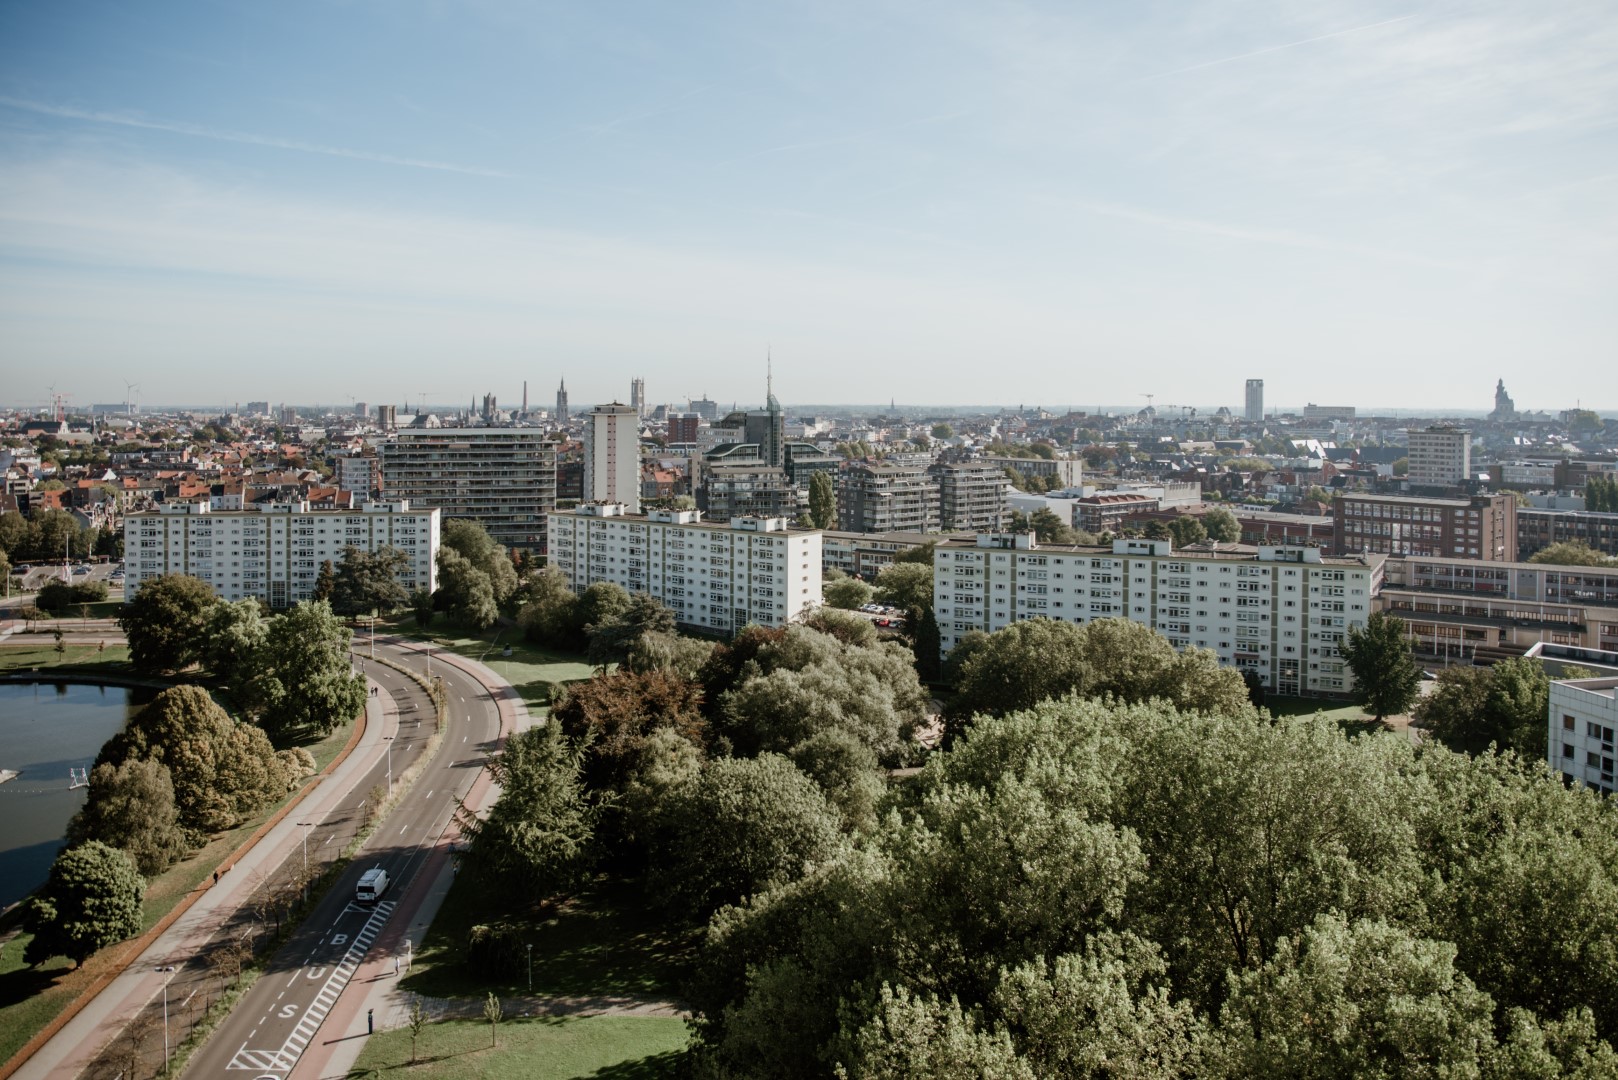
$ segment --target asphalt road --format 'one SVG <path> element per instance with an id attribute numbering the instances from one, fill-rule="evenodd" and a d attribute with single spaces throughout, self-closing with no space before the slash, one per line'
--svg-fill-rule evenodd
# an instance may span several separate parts
<path id="1" fill-rule="evenodd" d="M 482 768 L 486 753 L 494 749 L 499 732 L 498 708 L 474 678 L 446 664 L 435 664 L 432 674 L 444 678 L 449 698 L 448 730 L 437 754 L 323 900 L 268 963 L 265 972 L 189 1064 L 186 1077 L 283 1079 L 314 1039 L 329 1010 L 401 899 L 418 883 L 415 879 L 428 851 Z M 382 664 L 366 663 L 367 672 L 395 697 L 401 712 L 401 726 L 391 757 L 395 777 L 417 757 L 432 731 L 432 704 L 417 684 Z M 363 871 L 379 866 L 387 871 L 392 882 L 386 896 L 372 907 L 353 903 L 356 884 Z M 337 818 L 350 818 L 373 785 L 387 783 L 385 762 L 354 786 Z M 377 642 L 377 652 L 425 673 L 426 657 Z M 312 829 L 308 842 L 312 853 L 326 844 L 337 822 L 320 822 Z M 184 995 L 187 989 L 174 985 L 168 993 L 171 1000 Z M 367 651 L 357 643 L 355 653 L 363 658 Z"/>

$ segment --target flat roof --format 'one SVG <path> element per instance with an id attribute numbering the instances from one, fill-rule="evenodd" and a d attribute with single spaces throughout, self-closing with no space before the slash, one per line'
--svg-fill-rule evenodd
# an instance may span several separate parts
<path id="1" fill-rule="evenodd" d="M 1209 545 L 1175 549 L 1169 555 L 1157 556 L 1137 552 L 1117 553 L 1108 545 L 1065 545 L 1042 543 L 1033 548 L 978 548 L 975 535 L 971 537 L 951 537 L 939 540 L 939 547 L 963 547 L 975 550 L 1012 551 L 1023 554 L 1062 553 L 1079 554 L 1097 557 L 1182 559 L 1200 560 L 1258 561 L 1259 546 L 1234 543 L 1204 543 Z M 1287 560 L 1274 560 L 1277 564 L 1368 567 L 1387 557 L 1373 553 L 1368 555 L 1322 556 L 1319 563 L 1300 563 Z"/>
<path id="2" fill-rule="evenodd" d="M 1453 507 L 1460 508 L 1470 508 L 1474 505 L 1470 499 L 1452 499 L 1417 496 L 1381 495 L 1338 492 L 1336 498 L 1345 501 L 1356 501 Z"/>

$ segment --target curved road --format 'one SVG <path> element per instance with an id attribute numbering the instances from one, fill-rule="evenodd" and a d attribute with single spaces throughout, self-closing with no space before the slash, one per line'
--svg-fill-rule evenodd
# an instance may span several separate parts
<path id="1" fill-rule="evenodd" d="M 313 1040 L 336 999 L 387 924 L 400 900 L 417 884 L 417 873 L 483 766 L 486 754 L 496 748 L 500 730 L 498 706 L 478 680 L 448 663 L 431 663 L 433 677 L 443 678 L 448 695 L 448 727 L 438 752 L 330 891 L 267 964 L 264 973 L 190 1063 L 184 1075 L 195 1078 L 271 1078 L 283 1080 Z M 391 757 L 394 777 L 418 757 L 432 733 L 432 706 L 425 692 L 413 681 L 380 663 L 363 663 L 366 673 L 396 698 L 401 722 Z M 387 783 L 385 759 L 351 789 L 346 808 L 310 830 L 310 850 L 327 842 L 324 835 L 355 809 L 373 785 Z M 391 878 L 387 895 L 372 907 L 352 903 L 359 875 L 373 867 L 382 867 Z M 378 640 L 376 651 L 425 675 L 430 659 L 416 648 Z M 363 660 L 371 643 L 356 641 L 355 654 Z"/>

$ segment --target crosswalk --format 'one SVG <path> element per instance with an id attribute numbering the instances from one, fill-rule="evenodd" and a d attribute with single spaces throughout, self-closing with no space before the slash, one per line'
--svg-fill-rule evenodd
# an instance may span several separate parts
<path id="1" fill-rule="evenodd" d="M 266 1073 L 284 1073 L 291 1069 L 309 1044 L 396 906 L 393 902 L 379 902 L 375 906 L 365 924 L 355 936 L 342 958 L 334 967 L 322 987 L 282 1046 L 274 1049 L 249 1049 L 244 1041 L 227 1068 Z M 355 909 L 352 903 L 346 911 Z"/>

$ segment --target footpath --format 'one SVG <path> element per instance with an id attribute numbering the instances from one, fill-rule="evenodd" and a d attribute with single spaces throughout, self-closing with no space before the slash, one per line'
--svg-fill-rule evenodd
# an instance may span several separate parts
<path id="1" fill-rule="evenodd" d="M 320 1031 L 291 1072 L 288 1080 L 347 1077 L 369 1033 L 405 1025 L 410 996 L 398 989 L 399 978 L 395 973 L 395 957 L 400 958 L 399 973 L 404 973 L 408 957 L 421 946 L 427 930 L 452 885 L 457 868 L 451 850 L 461 837 L 453 817 L 435 842 L 418 880 L 425 883 L 401 900 L 400 905 L 331 1010 Z M 500 720 L 500 746 L 514 733 L 537 725 L 514 688 L 486 665 L 450 652 L 432 649 L 433 662 L 451 665 L 475 678 L 497 703 Z M 463 803 L 475 813 L 484 813 L 498 797 L 499 791 L 486 769 L 480 771 Z M 429 648 L 401 638 L 388 643 L 408 652 L 425 652 Z"/>
<path id="2" fill-rule="evenodd" d="M 175 976 L 158 969 L 185 967 L 250 902 L 256 888 L 304 844 L 305 830 L 296 823 L 301 819 L 323 821 L 365 794 L 354 790 L 365 774 L 386 754 L 386 739 L 398 733 L 399 717 L 391 696 L 379 687 L 376 696 L 367 698 L 366 727 L 352 751 L 338 766 L 308 787 L 300 800 L 291 804 L 278 821 L 213 884 L 205 883 L 188 909 L 181 915 L 14 1072 L 16 1080 L 42 1080 L 79 1075 L 132 1018 L 155 999 Z"/>

